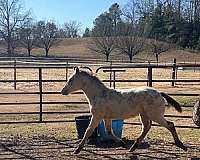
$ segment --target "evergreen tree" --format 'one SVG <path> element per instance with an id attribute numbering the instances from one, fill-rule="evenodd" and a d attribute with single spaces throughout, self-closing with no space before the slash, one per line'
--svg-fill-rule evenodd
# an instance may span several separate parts
<path id="1" fill-rule="evenodd" d="M 84 37 L 90 37 L 91 36 L 90 29 L 88 28 L 86 28 L 84 33 L 83 36 Z"/>
<path id="2" fill-rule="evenodd" d="M 113 35 L 113 36 L 117 35 L 118 25 L 119 24 L 122 22 L 121 18 L 122 12 L 118 4 L 116 3 L 114 3 L 109 9 L 108 11 L 103 13 L 95 19 L 94 23 L 94 27 L 92 31 L 93 36 L 108 36 Z"/>
<path id="3" fill-rule="evenodd" d="M 109 16 L 112 23 L 113 31 L 114 35 L 117 35 L 117 27 L 120 22 L 121 22 L 121 18 L 122 12 L 120 8 L 119 4 L 115 3 L 109 8 Z"/>

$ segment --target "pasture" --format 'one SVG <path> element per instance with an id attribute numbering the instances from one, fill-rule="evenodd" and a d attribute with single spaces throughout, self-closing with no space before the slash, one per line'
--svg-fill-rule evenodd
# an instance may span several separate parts
<path id="1" fill-rule="evenodd" d="M 191 159 L 200 158 L 200 150 L 199 129 L 195 128 L 178 128 L 177 130 L 181 139 L 188 147 L 188 152 L 184 152 L 172 144 L 173 141 L 171 135 L 162 127 L 152 127 L 149 133 L 140 147 L 134 153 L 128 153 L 128 149 L 132 144 L 140 132 L 140 125 L 136 125 L 124 124 L 123 136 L 127 144 L 127 148 L 123 148 L 114 144 L 97 142 L 87 144 L 84 151 L 78 157 L 71 154 L 78 143 L 76 130 L 74 122 L 63 122 L 61 123 L 38 123 L 6 124 L 0 124 L 0 139 L 1 146 L 0 150 L 1 158 L 6 159 L 68 159 L 160 159 L 164 158 L 169 159 Z M 66 80 L 66 68 L 46 68 L 42 70 L 42 79 L 47 81 L 42 82 L 42 92 L 50 92 L 53 94 L 44 94 L 42 98 L 42 102 L 50 102 L 42 105 L 42 112 L 70 112 L 74 114 L 42 114 L 43 121 L 71 121 L 77 116 L 76 112 L 89 112 L 88 104 L 55 104 L 52 102 L 86 102 L 85 98 L 83 94 L 73 94 L 66 97 L 59 94 L 65 83 L 64 81 L 60 82 L 56 80 Z M 28 92 L 39 92 L 39 82 L 17 82 L 15 91 L 14 89 L 14 82 L 0 82 L 1 94 L 0 99 L 1 103 L 21 103 L 38 102 L 40 98 L 38 94 L 22 94 Z M 200 91 L 200 71 L 188 70 L 178 70 L 177 75 L 177 79 L 186 80 L 197 80 L 194 82 L 176 82 L 175 87 L 170 86 L 172 82 L 153 82 L 153 87 L 167 93 L 176 94 L 191 94 L 198 95 Z M 138 86 L 147 85 L 147 82 L 121 82 L 124 80 L 147 80 L 147 68 L 129 68 L 124 72 L 116 73 L 116 79 L 121 81 L 116 83 L 116 89 L 131 88 Z M 41 104 L 7 105 L 0 104 L 0 113 L 22 113 L 26 112 L 39 113 Z M 0 122 L 11 121 L 11 122 L 34 121 L 39 121 L 39 114 L 21 114 L 17 115 L 13 114 L 0 114 Z M 38 68 L 17 68 L 16 80 L 38 80 Z M 155 68 L 153 71 L 153 79 L 171 79 L 172 72 L 172 68 Z M 178 126 L 188 126 L 195 127 L 191 118 L 176 118 L 168 116 L 167 119 L 171 120 Z M 166 108 L 166 115 L 171 115 L 191 117 L 192 111 L 192 107 L 183 107 L 183 113 L 178 113 L 172 108 Z M 184 105 L 188 105 L 192 106 L 198 98 L 197 96 L 173 96 L 177 101 Z M 13 68 L 4 68 L 0 70 L 0 80 L 13 80 Z M 102 80 L 109 80 L 110 74 L 102 70 L 95 74 Z M 135 123 L 139 122 L 138 116 L 124 121 L 127 123 Z M 99 66 L 88 66 L 95 72 Z M 71 74 L 73 70 L 68 68 L 67 75 Z M 109 86 L 110 82 L 104 82 Z M 8 94 L 14 92 L 17 94 Z M 50 80 L 55 80 L 54 83 Z"/>

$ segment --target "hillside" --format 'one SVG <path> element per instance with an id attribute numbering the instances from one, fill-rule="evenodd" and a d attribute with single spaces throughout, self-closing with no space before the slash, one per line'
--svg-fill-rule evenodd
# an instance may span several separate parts
<path id="1" fill-rule="evenodd" d="M 105 60 L 105 59 L 104 55 L 101 55 L 96 53 L 92 53 L 88 48 L 88 43 L 90 42 L 90 38 L 79 38 L 74 39 L 63 39 L 58 45 L 54 46 L 50 49 L 49 56 L 57 56 L 74 58 L 93 59 L 100 59 Z M 179 62 L 200 62 L 200 53 L 189 50 L 184 50 L 176 49 L 178 50 L 174 50 L 166 52 L 161 54 L 159 58 L 160 62 L 165 62 L 163 63 L 172 62 L 174 58 L 176 58 L 178 63 Z M 145 51 L 135 56 L 136 61 L 149 61 L 147 60 L 155 61 L 155 56 L 151 53 L 147 51 Z M 128 61 L 128 60 L 127 56 L 118 54 L 119 53 L 114 53 L 111 55 L 111 59 L 115 60 Z M 44 50 L 42 49 L 33 49 L 32 54 L 34 56 L 45 56 Z M 17 51 L 19 52 L 22 53 L 20 52 L 26 53 L 26 50 L 22 49 L 24 50 Z M 2 45 L 0 50 L 5 52 L 5 48 L 3 49 Z"/>
<path id="2" fill-rule="evenodd" d="M 84 38 L 82 39 L 68 39 L 62 40 L 58 46 L 54 47 L 50 50 L 50 55 L 64 56 L 71 57 L 84 58 L 101 59 L 105 60 L 104 55 L 101 55 L 96 53 L 92 53 L 88 48 L 88 44 L 90 41 L 90 39 L 88 38 Z M 182 50 L 179 49 L 175 50 L 163 53 L 160 56 L 160 61 L 163 62 L 172 62 L 174 58 L 176 58 L 178 62 L 200 62 L 200 53 L 196 52 L 192 52 L 191 50 Z M 147 51 L 142 53 L 141 53 L 134 58 L 138 58 L 136 59 L 154 60 L 155 62 L 155 56 L 151 55 L 153 54 Z M 111 54 L 112 59 L 116 59 L 126 61 L 124 60 L 128 60 L 127 56 L 123 55 L 117 54 L 117 56 L 113 54 L 112 56 Z"/>

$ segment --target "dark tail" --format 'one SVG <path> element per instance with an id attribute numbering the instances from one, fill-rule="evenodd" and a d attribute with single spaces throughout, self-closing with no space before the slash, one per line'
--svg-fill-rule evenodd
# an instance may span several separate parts
<path id="1" fill-rule="evenodd" d="M 180 104 L 171 97 L 165 93 L 161 92 L 161 94 L 166 100 L 169 104 L 175 107 L 175 108 L 178 112 L 182 112 L 182 108 L 181 108 Z"/>

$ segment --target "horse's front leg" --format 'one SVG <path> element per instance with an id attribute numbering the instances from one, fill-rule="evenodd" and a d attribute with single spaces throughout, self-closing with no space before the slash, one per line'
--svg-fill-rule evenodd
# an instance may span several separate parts
<path id="1" fill-rule="evenodd" d="M 117 143 L 120 143 L 124 148 L 125 146 L 125 144 L 123 140 L 114 135 L 111 124 L 112 120 L 110 119 L 104 119 L 104 122 L 108 135 L 110 135 L 113 140 Z"/>
<path id="2" fill-rule="evenodd" d="M 89 138 L 92 134 L 94 130 L 98 125 L 101 119 L 95 116 L 92 116 L 90 123 L 87 129 L 86 130 L 86 131 L 83 138 L 74 152 L 74 154 L 78 154 L 82 149 L 83 148 L 85 143 L 88 139 L 88 136 Z"/>

